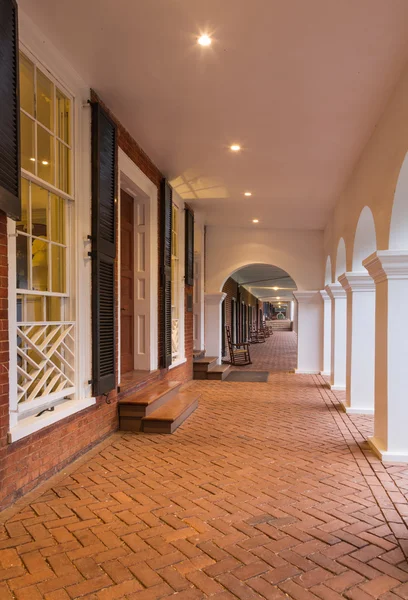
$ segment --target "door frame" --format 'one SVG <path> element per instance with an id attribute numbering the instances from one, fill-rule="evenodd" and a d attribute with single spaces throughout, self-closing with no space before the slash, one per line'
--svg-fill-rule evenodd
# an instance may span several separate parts
<path id="1" fill-rule="evenodd" d="M 148 273 L 146 280 L 146 298 L 148 299 L 149 309 L 147 316 L 146 330 L 148 331 L 146 338 L 147 347 L 146 352 L 147 358 L 146 371 L 152 371 L 158 369 L 158 246 L 157 242 L 158 230 L 158 188 L 119 147 L 118 158 L 118 171 L 119 175 L 118 190 L 118 223 L 120 223 L 120 188 L 135 198 L 143 198 L 146 206 L 146 215 L 145 262 Z M 118 317 L 120 320 L 120 228 L 119 226 L 118 255 L 118 289 L 117 293 L 118 301 Z M 120 352 L 118 352 L 118 377 L 120 382 Z M 118 341 L 120 349 L 120 327 L 118 327 Z M 134 220 L 138 211 L 134 209 Z M 134 247 L 136 252 L 136 240 L 134 240 Z M 135 326 L 137 312 L 135 309 Z M 135 362 L 137 357 L 135 352 Z"/>

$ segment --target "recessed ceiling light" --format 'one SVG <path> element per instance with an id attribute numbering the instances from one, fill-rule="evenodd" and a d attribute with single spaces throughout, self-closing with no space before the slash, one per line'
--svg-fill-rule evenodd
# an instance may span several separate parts
<path id="1" fill-rule="evenodd" d="M 259 223 L 259 220 L 257 219 L 253 219 L 253 221 L 251 222 L 255 223 Z"/>
<path id="2" fill-rule="evenodd" d="M 43 165 L 47 165 L 50 163 L 48 161 L 44 160 L 42 162 Z"/>
<path id="3" fill-rule="evenodd" d="M 198 39 L 198 44 L 200 44 L 202 46 L 207 46 L 211 45 L 212 40 L 208 34 L 202 34 Z"/>
<path id="4" fill-rule="evenodd" d="M 232 144 L 230 147 L 230 149 L 234 152 L 239 152 L 241 150 L 241 146 L 237 144 Z"/>
<path id="5" fill-rule="evenodd" d="M 244 195 L 248 197 L 249 197 L 253 194 L 252 193 L 248 191 L 249 192 L 245 192 Z"/>
<path id="6" fill-rule="evenodd" d="M 278 287 L 274 286 L 276 287 L 271 288 L 276 291 L 279 290 L 279 287 Z"/>

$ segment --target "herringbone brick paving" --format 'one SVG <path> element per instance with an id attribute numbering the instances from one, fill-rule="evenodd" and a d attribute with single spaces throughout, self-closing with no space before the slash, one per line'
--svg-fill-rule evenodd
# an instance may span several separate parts
<path id="1" fill-rule="evenodd" d="M 258 370 L 274 372 L 288 371 L 296 369 L 297 359 L 297 334 L 294 332 L 276 332 L 263 343 L 251 344 L 250 349 L 252 364 L 238 367 L 233 367 L 233 370 Z"/>
<path id="2" fill-rule="evenodd" d="M 369 418 L 352 419 L 340 411 L 338 402 L 322 377 L 273 372 L 268 383 L 249 384 L 205 381 L 191 384 L 202 393 L 198 410 L 172 436 L 117 433 L 5 513 L 0 531 L 0 600 L 74 599 L 101 600 L 115 599 L 146 600 L 174 597 L 181 600 L 211 598 L 215 600 L 294 599 L 400 600 L 408 598 L 407 527 L 408 515 L 406 498 L 408 470 L 402 466 L 385 467 L 369 451 L 363 434 Z"/>

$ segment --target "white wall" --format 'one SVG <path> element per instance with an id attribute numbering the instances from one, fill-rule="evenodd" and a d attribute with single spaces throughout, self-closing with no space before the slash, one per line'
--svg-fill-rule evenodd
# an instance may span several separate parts
<path id="1" fill-rule="evenodd" d="M 323 232 L 315 231 L 279 230 L 251 228 L 235 228 L 208 226 L 206 230 L 206 293 L 215 293 L 221 291 L 225 281 L 232 273 L 249 264 L 269 264 L 284 269 L 295 281 L 299 290 L 317 290 L 322 289 L 324 282 L 324 270 L 322 266 L 324 258 L 323 245 Z"/>
<path id="2" fill-rule="evenodd" d="M 370 208 L 374 218 L 378 249 L 383 250 L 389 248 L 390 227 L 394 198 L 402 165 L 408 150 L 408 65 L 407 65 L 379 121 L 365 147 L 335 208 L 332 218 L 326 228 L 324 237 L 325 259 L 330 254 L 334 273 L 336 271 L 335 262 L 338 243 L 343 236 L 346 247 L 346 271 L 352 271 L 353 248 L 356 229 L 361 212 L 366 205 Z M 397 192 L 407 195 L 407 189 L 401 183 L 401 178 Z M 406 217 L 406 211 L 401 214 Z M 399 220 L 394 217 L 394 222 Z"/>

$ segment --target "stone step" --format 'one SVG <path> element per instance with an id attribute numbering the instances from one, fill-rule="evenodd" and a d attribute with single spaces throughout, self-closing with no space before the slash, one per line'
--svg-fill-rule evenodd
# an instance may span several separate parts
<path id="1" fill-rule="evenodd" d="M 162 406 L 178 393 L 182 383 L 174 381 L 165 381 L 150 386 L 144 389 L 120 399 L 118 403 L 119 415 L 119 426 L 121 430 L 141 431 L 141 419 Z"/>
<path id="2" fill-rule="evenodd" d="M 194 370 L 201 370 L 206 371 L 217 362 L 217 357 L 210 357 L 206 356 L 199 359 L 195 360 L 193 364 Z"/>
<path id="3" fill-rule="evenodd" d="M 169 434 L 174 432 L 190 415 L 198 406 L 199 395 L 197 393 L 185 391 L 187 392 L 178 392 L 170 401 L 142 419 L 142 430 L 146 433 L 164 433 Z"/>
<path id="4" fill-rule="evenodd" d="M 203 357 L 193 362 L 193 379 L 198 380 L 206 380 L 208 371 L 212 368 L 216 366 L 217 362 L 217 357 Z"/>
<path id="5" fill-rule="evenodd" d="M 211 368 L 207 373 L 207 379 L 210 380 L 216 380 L 221 381 L 225 379 L 228 375 L 231 370 L 231 365 L 227 364 L 221 364 Z"/>
<path id="6" fill-rule="evenodd" d="M 193 350 L 193 361 L 196 361 L 200 359 L 205 357 L 205 350 Z"/>

